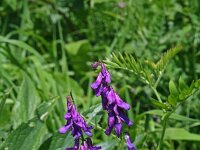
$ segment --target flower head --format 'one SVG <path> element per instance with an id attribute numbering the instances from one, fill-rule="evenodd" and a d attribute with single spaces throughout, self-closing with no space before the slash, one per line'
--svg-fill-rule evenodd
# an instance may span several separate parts
<path id="1" fill-rule="evenodd" d="M 64 126 L 60 128 L 59 132 L 61 133 L 65 133 L 70 130 L 72 131 L 72 135 L 76 138 L 74 139 L 78 139 L 82 136 L 83 132 L 84 131 L 86 135 L 91 136 L 92 136 L 92 134 L 90 130 L 92 129 L 91 125 L 90 128 L 86 123 L 82 116 L 81 116 L 79 112 L 77 112 L 76 107 L 73 103 L 72 104 L 71 98 L 69 95 L 67 98 L 67 106 L 68 110 L 65 116 L 65 118 L 67 121 L 67 122 Z"/>
<path id="2" fill-rule="evenodd" d="M 127 134 L 125 136 L 126 143 L 128 150 L 136 150 L 136 149 L 135 145 L 131 142 L 130 136 Z"/>
<path id="3" fill-rule="evenodd" d="M 106 68 L 104 64 L 102 62 L 101 67 L 101 71 L 98 76 L 95 82 L 93 83 L 92 83 L 91 87 L 95 92 L 97 97 L 101 95 L 102 101 L 102 108 L 108 112 L 108 126 L 105 132 L 108 136 L 112 132 L 113 128 L 117 136 L 119 137 L 121 133 L 122 129 L 122 124 L 123 122 L 130 126 L 133 124 L 128 118 L 128 117 L 125 116 L 124 111 L 130 109 L 130 105 L 123 101 L 120 97 L 109 84 L 111 82 L 110 75 Z"/>

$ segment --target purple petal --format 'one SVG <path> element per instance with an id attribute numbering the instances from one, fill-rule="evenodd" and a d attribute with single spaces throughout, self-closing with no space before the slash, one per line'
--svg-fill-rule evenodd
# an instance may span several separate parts
<path id="1" fill-rule="evenodd" d="M 108 71 L 106 69 L 105 65 L 102 63 L 101 67 L 101 71 L 104 78 L 105 78 L 104 82 L 105 80 L 105 83 L 110 83 L 111 81 L 110 75 Z"/>
<path id="2" fill-rule="evenodd" d="M 103 88 L 101 85 L 96 89 L 94 90 L 95 92 L 95 94 L 97 97 L 101 95 Z"/>
<path id="3" fill-rule="evenodd" d="M 110 83 L 111 81 L 110 73 L 107 71 L 106 72 L 106 80 L 105 78 L 106 83 Z"/>
<path id="4" fill-rule="evenodd" d="M 88 150 L 88 146 L 86 142 L 87 141 L 84 141 L 81 146 L 80 149 L 81 150 Z"/>
<path id="5" fill-rule="evenodd" d="M 135 145 L 131 142 L 130 137 L 130 136 L 126 134 L 125 137 L 126 142 L 128 149 L 129 150 L 136 150 L 136 149 Z"/>
<path id="6" fill-rule="evenodd" d="M 110 104 L 114 103 L 116 101 L 115 98 L 116 100 L 115 93 L 112 87 L 111 88 L 107 95 L 107 99 L 109 100 Z"/>
<path id="7" fill-rule="evenodd" d="M 93 128 L 91 127 L 87 127 L 89 128 L 84 128 L 84 130 L 85 134 L 89 136 L 90 138 L 92 135 L 92 134 L 90 130 Z"/>
<path id="8" fill-rule="evenodd" d="M 108 127 L 105 132 L 106 135 L 110 135 L 111 131 L 112 131 L 113 127 Z"/>
<path id="9" fill-rule="evenodd" d="M 98 75 L 98 76 L 95 82 L 91 84 L 91 88 L 94 90 L 98 88 L 102 81 L 102 77 L 103 79 L 101 71 Z"/>
<path id="10" fill-rule="evenodd" d="M 107 110 L 108 101 L 106 97 L 102 95 L 101 98 L 102 96 L 102 109 Z"/>
<path id="11" fill-rule="evenodd" d="M 108 125 L 109 127 L 113 127 L 115 122 L 115 117 L 113 113 L 111 112 L 109 112 L 108 117 Z"/>
<path id="12" fill-rule="evenodd" d="M 73 124 L 72 128 L 71 132 L 72 130 L 72 136 L 75 136 L 75 139 L 79 139 L 81 137 L 82 133 L 82 131 L 80 127 L 79 127 L 75 124 Z"/>
<path id="13" fill-rule="evenodd" d="M 63 134 L 67 132 L 71 127 L 71 124 L 67 124 L 69 125 L 66 125 L 60 128 L 59 131 L 59 132 Z"/>
<path id="14" fill-rule="evenodd" d="M 67 106 L 68 110 L 72 110 L 71 109 L 73 105 L 71 99 L 71 97 L 69 96 L 67 96 Z"/>
<path id="15" fill-rule="evenodd" d="M 101 146 L 94 146 L 96 147 L 91 147 L 90 150 L 97 150 L 101 149 Z"/>
<path id="16" fill-rule="evenodd" d="M 118 110 L 118 106 L 116 104 L 113 109 L 116 115 L 120 114 L 119 113 Z"/>
<path id="17" fill-rule="evenodd" d="M 118 94 L 116 93 L 115 93 L 117 105 L 122 108 L 126 110 L 130 109 L 130 105 L 122 101 Z"/>
<path id="18" fill-rule="evenodd" d="M 71 118 L 71 113 L 67 112 L 69 113 L 66 113 L 64 118 L 67 120 Z"/>
<path id="19" fill-rule="evenodd" d="M 127 117 L 122 113 L 124 112 L 120 112 L 119 115 L 120 119 L 124 122 L 129 126 L 132 126 L 134 124 L 127 118 L 129 117 Z"/>
<path id="20" fill-rule="evenodd" d="M 122 129 L 122 124 L 121 123 L 117 123 L 116 125 L 115 123 L 114 129 L 117 136 L 119 137 L 121 133 Z"/>
<path id="21" fill-rule="evenodd" d="M 73 120 L 77 118 L 78 116 L 78 114 L 75 106 L 74 105 L 71 111 L 71 115 Z"/>
<path id="22" fill-rule="evenodd" d="M 99 146 L 93 146 L 92 142 L 90 138 L 87 138 L 87 143 L 90 150 L 97 150 L 102 148 Z"/>

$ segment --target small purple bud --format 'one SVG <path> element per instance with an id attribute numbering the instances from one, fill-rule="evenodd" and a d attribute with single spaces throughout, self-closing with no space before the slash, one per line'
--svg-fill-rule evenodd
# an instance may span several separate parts
<path id="1" fill-rule="evenodd" d="M 122 123 L 117 123 L 116 125 L 115 123 L 114 129 L 117 136 L 119 137 L 121 133 L 122 129 Z"/>
<path id="2" fill-rule="evenodd" d="M 125 136 L 126 144 L 128 148 L 128 150 L 136 150 L 136 147 L 135 146 L 131 141 L 130 137 L 127 133 Z"/>
<path id="3" fill-rule="evenodd" d="M 95 61 L 97 62 L 92 63 L 92 65 L 91 65 L 93 69 L 96 69 L 98 67 L 99 63 L 100 62 Z"/>

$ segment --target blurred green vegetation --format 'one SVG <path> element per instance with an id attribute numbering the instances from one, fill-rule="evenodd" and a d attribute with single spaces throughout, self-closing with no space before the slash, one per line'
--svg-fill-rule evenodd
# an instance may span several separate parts
<path id="1" fill-rule="evenodd" d="M 171 79 L 177 82 L 180 76 L 185 80 L 188 85 L 194 80 L 200 78 L 200 1 L 196 0 L 126 0 L 122 1 L 116 0 L 0 0 L 0 144 L 2 149 L 10 145 L 9 141 L 13 142 L 11 144 L 17 145 L 19 150 L 36 149 L 46 150 L 63 149 L 73 143 L 68 142 L 70 135 L 58 135 L 58 130 L 65 122 L 63 118 L 66 111 L 66 101 L 65 97 L 72 91 L 76 103 L 80 112 L 85 115 L 86 119 L 95 126 L 93 139 L 95 144 L 103 145 L 103 149 L 116 149 L 117 140 L 114 136 L 106 137 L 103 132 L 107 124 L 107 116 L 100 108 L 100 98 L 96 98 L 90 88 L 90 84 L 94 81 L 96 74 L 90 67 L 91 63 L 97 60 L 104 60 L 110 57 L 112 53 L 124 52 L 135 55 L 142 61 L 148 60 L 157 61 L 161 57 L 162 53 L 175 46 L 180 45 L 184 48 L 175 58 L 171 60 L 158 86 L 158 91 L 164 97 L 169 94 L 168 84 Z M 136 122 L 134 126 L 126 130 L 130 131 L 132 138 L 138 149 L 145 150 L 154 150 L 157 146 L 161 128 L 160 123 L 160 113 L 151 105 L 150 100 L 153 94 L 149 87 L 140 82 L 136 76 L 125 71 L 110 69 L 113 85 L 122 98 L 131 104 L 131 109 L 128 114 L 131 119 Z M 200 149 L 200 137 L 196 134 L 200 134 L 200 95 L 197 93 L 179 108 L 176 112 L 184 118 L 174 117 L 169 122 L 169 127 L 174 127 L 167 130 L 163 149 L 178 150 L 184 150 L 191 149 L 196 150 Z M 13 136 L 21 133 L 27 136 L 26 140 L 23 144 L 17 141 L 17 137 Z M 48 112 L 46 120 L 40 119 Z M 33 126 L 37 129 L 34 130 L 28 128 Z M 38 139 L 32 143 L 34 138 Z M 29 147 L 25 145 L 30 142 Z M 52 108 L 48 105 L 52 103 Z"/>

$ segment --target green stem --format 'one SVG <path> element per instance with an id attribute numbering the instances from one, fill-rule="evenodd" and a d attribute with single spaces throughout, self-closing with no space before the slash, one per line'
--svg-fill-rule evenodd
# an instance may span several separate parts
<path id="1" fill-rule="evenodd" d="M 151 87 L 152 89 L 158 99 L 158 101 L 162 103 L 162 101 L 159 94 L 158 93 L 156 89 L 156 87 L 155 89 L 152 85 Z"/>
<path id="2" fill-rule="evenodd" d="M 161 150 L 164 136 L 165 134 L 167 123 L 168 119 L 171 114 L 172 113 L 170 113 L 166 114 L 166 116 L 164 118 L 163 123 L 163 127 L 160 140 L 159 139 L 159 143 L 157 149 L 157 150 Z"/>

